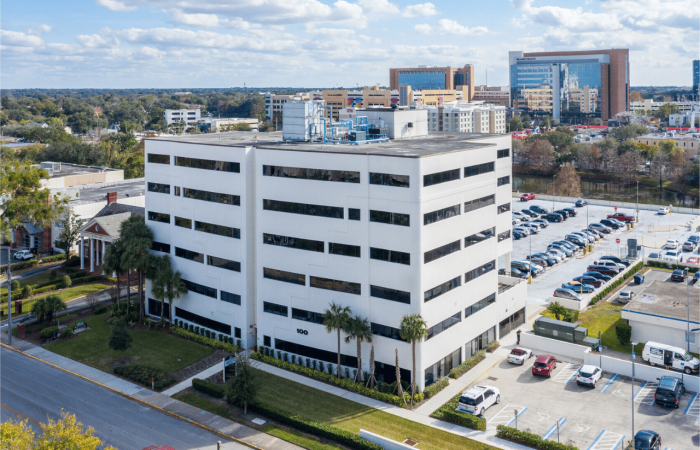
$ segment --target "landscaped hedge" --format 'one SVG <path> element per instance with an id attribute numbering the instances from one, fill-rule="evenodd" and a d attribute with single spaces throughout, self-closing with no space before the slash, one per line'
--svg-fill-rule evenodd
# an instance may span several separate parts
<path id="1" fill-rule="evenodd" d="M 137 382 L 147 387 L 151 387 L 152 378 L 154 381 L 154 386 L 156 390 L 161 390 L 175 383 L 176 380 L 164 371 L 140 365 L 128 365 L 115 368 L 114 372 L 119 375 Z"/>
<path id="2" fill-rule="evenodd" d="M 42 339 L 47 339 L 51 338 L 58 332 L 59 328 L 56 326 L 51 326 L 41 330 L 40 335 Z"/>
<path id="3" fill-rule="evenodd" d="M 169 330 L 176 335 L 211 347 L 221 349 L 230 353 L 235 354 L 241 351 L 241 346 L 236 345 L 203 336 L 172 325 Z"/>
<path id="4" fill-rule="evenodd" d="M 486 357 L 484 350 L 478 352 L 466 360 L 461 364 L 450 371 L 448 375 L 451 378 L 456 379 L 460 377 L 480 362 Z"/>
<path id="5" fill-rule="evenodd" d="M 486 429 L 486 422 L 484 418 L 461 412 L 456 410 L 461 393 L 455 396 L 432 414 L 431 417 L 451 423 L 461 426 L 478 430 L 485 431 Z"/>
<path id="6" fill-rule="evenodd" d="M 305 375 L 309 377 L 335 385 L 339 387 L 365 395 L 387 403 L 403 406 L 406 402 L 399 396 L 381 392 L 368 388 L 362 383 L 354 383 L 353 380 L 346 378 L 339 378 L 333 375 L 289 362 L 287 362 L 267 356 L 265 356 L 258 352 L 254 352 L 250 356 L 255 359 L 280 368 Z M 419 402 L 423 398 L 421 394 L 417 394 L 415 400 Z M 408 397 L 408 402 L 410 402 L 410 394 L 406 392 L 404 398 Z"/>
<path id="7" fill-rule="evenodd" d="M 611 292 L 613 291 L 630 277 L 636 273 L 643 268 L 643 262 L 639 262 L 633 266 L 621 277 L 606 287 L 600 292 L 591 299 L 590 304 L 592 305 L 596 303 L 607 296 Z"/>
<path id="8" fill-rule="evenodd" d="M 11 264 L 12 271 L 16 271 L 37 266 L 38 265 L 38 261 L 34 259 L 30 260 Z M 7 267 L 8 266 L 4 265 L 0 268 L 0 274 L 4 273 L 7 271 Z"/>
<path id="9" fill-rule="evenodd" d="M 225 394 L 225 390 L 224 386 L 214 384 L 202 379 L 194 378 L 192 381 L 192 387 L 196 390 L 216 398 L 223 398 Z"/>
<path id="10" fill-rule="evenodd" d="M 700 268 L 696 266 L 691 266 L 680 264 L 670 264 L 666 262 L 660 261 L 647 261 L 647 266 L 668 269 L 678 269 L 683 270 L 687 268 L 690 273 L 696 273 Z"/>
<path id="11" fill-rule="evenodd" d="M 516 443 L 520 444 L 539 450 L 579 450 L 577 446 L 567 445 L 551 440 L 545 440 L 539 435 L 517 430 L 517 429 L 498 424 L 497 429 L 497 437 Z"/>
<path id="12" fill-rule="evenodd" d="M 322 423 L 308 420 L 296 415 L 286 413 L 271 406 L 261 403 L 250 404 L 248 409 L 275 421 L 295 428 L 300 431 L 331 440 L 356 450 L 382 450 L 382 447 L 367 440 L 354 433 Z"/>
<path id="13" fill-rule="evenodd" d="M 442 377 L 424 389 L 424 394 L 426 398 L 430 398 L 436 394 L 449 385 L 449 377 Z"/>
<path id="14" fill-rule="evenodd" d="M 56 255 L 42 258 L 42 263 L 46 263 L 60 261 L 65 261 L 66 259 L 65 254 L 60 254 Z"/>

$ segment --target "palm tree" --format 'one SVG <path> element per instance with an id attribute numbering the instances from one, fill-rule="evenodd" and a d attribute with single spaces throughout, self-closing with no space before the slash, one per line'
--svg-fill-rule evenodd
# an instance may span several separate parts
<path id="1" fill-rule="evenodd" d="M 413 363 L 411 391 L 411 404 L 413 404 L 413 399 L 415 394 L 416 382 L 416 360 L 415 353 L 416 343 L 421 341 L 427 338 L 428 332 L 426 323 L 420 314 L 403 315 L 399 333 L 401 338 L 411 343 L 412 345 L 412 355 Z"/>
<path id="2" fill-rule="evenodd" d="M 122 263 L 122 259 L 124 252 L 123 240 L 117 239 L 108 246 L 105 252 L 104 269 L 108 272 L 112 272 L 116 273 L 117 293 L 117 303 L 119 306 L 120 297 L 121 293 L 120 276 L 124 274 L 125 268 Z"/>
<path id="3" fill-rule="evenodd" d="M 554 301 L 554 302 L 549 304 L 547 308 L 549 312 L 550 312 L 555 315 L 556 320 L 560 320 L 560 316 L 562 316 L 566 317 L 568 314 L 568 309 L 561 305 L 558 301 Z"/>
<path id="4" fill-rule="evenodd" d="M 345 339 L 345 343 L 349 343 L 351 339 L 355 339 L 357 347 L 357 361 L 358 365 L 356 377 L 356 381 L 362 381 L 361 348 L 362 342 L 372 343 L 372 332 L 368 321 L 366 318 L 362 318 L 358 315 L 350 319 L 348 327 L 346 331 L 348 334 Z"/>
<path id="5" fill-rule="evenodd" d="M 163 320 L 164 314 L 164 303 L 166 299 L 170 307 L 170 315 L 169 320 L 172 325 L 172 301 L 188 292 L 181 278 L 181 272 L 172 270 L 171 260 L 169 255 L 164 255 L 155 259 L 155 270 L 151 272 L 150 277 L 152 278 L 151 291 L 154 297 L 161 301 L 161 320 Z"/>
<path id="6" fill-rule="evenodd" d="M 144 317 L 143 285 L 145 273 L 152 268 L 153 256 L 149 254 L 153 241 L 153 234 L 149 227 L 146 225 L 144 217 L 139 215 L 132 215 L 120 225 L 120 238 L 124 240 L 125 251 L 124 256 L 125 266 L 131 269 L 136 269 L 138 276 L 138 290 L 139 312 L 140 320 L 143 321 Z"/>
<path id="7" fill-rule="evenodd" d="M 347 330 L 350 319 L 351 309 L 348 307 L 344 307 L 331 301 L 330 308 L 324 311 L 324 320 L 326 331 L 330 334 L 333 330 L 337 330 L 337 344 L 338 348 L 337 357 L 337 375 L 340 379 L 341 369 L 340 347 L 341 341 L 340 334 L 341 330 Z"/>

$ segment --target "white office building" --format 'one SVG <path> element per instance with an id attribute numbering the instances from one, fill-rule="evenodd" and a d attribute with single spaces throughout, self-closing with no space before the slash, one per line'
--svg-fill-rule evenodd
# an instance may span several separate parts
<path id="1" fill-rule="evenodd" d="M 427 107 L 428 115 L 428 129 L 432 132 L 444 131 L 448 132 L 469 133 L 489 133 L 504 134 L 506 131 L 506 108 L 503 106 L 498 106 L 481 102 L 475 102 L 455 101 L 453 102 L 446 102 L 443 106 L 431 107 Z"/>
<path id="2" fill-rule="evenodd" d="M 164 118 L 168 125 L 184 121 L 188 125 L 196 123 L 202 119 L 200 107 L 193 109 L 164 109 Z"/>
<path id="3" fill-rule="evenodd" d="M 174 267 L 181 272 L 190 292 L 173 303 L 175 319 L 240 339 L 245 347 L 262 346 L 335 365 L 337 346 L 335 334 L 326 333 L 322 315 L 332 302 L 351 308 L 352 314 L 368 320 L 374 333 L 375 369 L 378 379 L 395 382 L 395 349 L 398 349 L 403 381 L 409 379 L 412 365 L 411 345 L 398 337 L 403 315 L 421 314 L 429 328 L 429 338 L 416 346 L 417 378 L 421 389 L 464 360 L 525 321 L 526 284 L 498 274 L 497 261 L 501 255 L 510 266 L 511 238 L 511 141 L 509 135 L 446 133 L 362 145 L 279 141 L 279 133 L 271 134 L 268 142 L 254 141 L 252 132 L 209 135 L 173 136 L 146 140 L 146 221 L 155 234 L 154 254 L 171 254 Z M 356 343 L 341 343 L 343 367 L 356 368 Z M 362 344 L 362 370 L 369 371 L 370 344 Z M 160 315 L 160 302 L 148 299 L 148 313 Z M 400 113 L 386 109 L 383 115 Z"/>

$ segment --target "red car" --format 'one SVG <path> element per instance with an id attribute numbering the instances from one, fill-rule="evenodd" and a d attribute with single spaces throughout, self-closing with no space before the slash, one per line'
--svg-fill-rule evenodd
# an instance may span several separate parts
<path id="1" fill-rule="evenodd" d="M 547 355 L 543 355 L 538 357 L 532 367 L 532 375 L 543 375 L 551 378 L 551 372 L 556 368 L 557 362 L 556 357 Z"/>
<path id="2" fill-rule="evenodd" d="M 526 194 L 522 194 L 520 198 L 521 201 L 527 201 L 531 200 L 535 198 L 535 194 L 531 193 L 524 193 Z"/>
<path id="3" fill-rule="evenodd" d="M 627 223 L 634 222 L 635 218 L 633 216 L 629 216 L 623 213 L 616 213 L 607 216 L 608 219 L 612 218 L 617 220 L 621 222 Z"/>

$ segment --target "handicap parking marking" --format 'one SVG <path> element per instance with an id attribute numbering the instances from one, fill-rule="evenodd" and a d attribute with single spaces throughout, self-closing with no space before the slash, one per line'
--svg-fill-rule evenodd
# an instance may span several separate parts
<path id="1" fill-rule="evenodd" d="M 527 408 L 519 405 L 512 404 L 508 404 L 486 423 L 493 426 L 502 425 L 509 426 L 509 424 L 515 420 L 514 410 L 518 410 L 518 418 L 524 413 Z"/>
<path id="2" fill-rule="evenodd" d="M 567 384 L 573 380 L 576 376 L 580 370 L 582 366 L 578 364 L 572 363 L 568 363 L 560 372 L 560 373 L 555 376 L 552 381 L 563 384 Z"/>
<path id="3" fill-rule="evenodd" d="M 623 444 L 625 436 L 621 434 L 606 430 L 602 430 L 594 442 L 589 446 L 587 450 L 617 450 Z"/>
<path id="4" fill-rule="evenodd" d="M 655 403 L 655 394 L 658 383 L 656 382 L 652 382 L 644 381 L 641 387 L 637 391 L 634 396 L 634 400 L 635 402 L 653 406 Z"/>
<path id="5" fill-rule="evenodd" d="M 568 420 L 562 417 L 542 436 L 543 441 L 544 440 L 548 440 L 554 433 L 557 429 L 557 422 L 560 430 L 566 422 Z"/>
<path id="6" fill-rule="evenodd" d="M 601 393 L 605 393 L 615 381 L 619 378 L 619 374 L 615 373 L 610 378 L 603 386 L 600 390 L 599 392 Z"/>
<path id="7" fill-rule="evenodd" d="M 684 412 L 685 415 L 689 415 L 694 416 L 700 418 L 700 397 L 698 396 L 698 392 L 695 392 L 691 398 Z"/>

